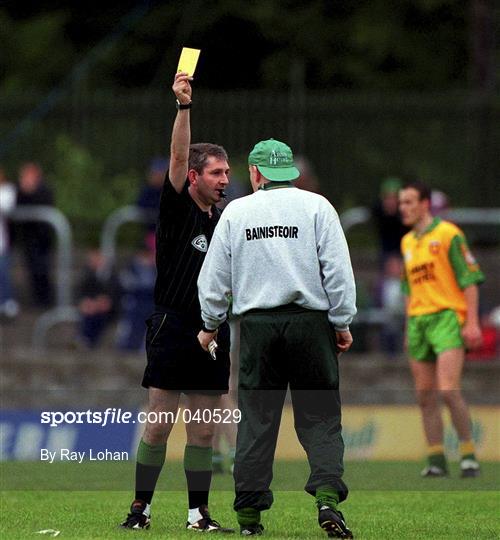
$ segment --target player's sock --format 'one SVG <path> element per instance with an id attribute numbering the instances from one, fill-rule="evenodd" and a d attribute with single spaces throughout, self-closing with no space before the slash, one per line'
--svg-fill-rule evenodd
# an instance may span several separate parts
<path id="1" fill-rule="evenodd" d="M 212 460 L 212 469 L 214 473 L 221 473 L 223 472 L 224 464 L 224 458 L 223 454 L 219 451 L 213 451 Z"/>
<path id="2" fill-rule="evenodd" d="M 245 508 L 237 510 L 237 520 L 240 526 L 243 527 L 248 526 L 255 525 L 260 523 L 260 511 L 250 507 Z"/>
<path id="3" fill-rule="evenodd" d="M 447 465 L 446 458 L 444 452 L 444 448 L 443 444 L 435 444 L 433 445 L 429 445 L 428 450 L 428 462 L 430 466 L 438 467 L 446 471 L 447 469 Z"/>
<path id="4" fill-rule="evenodd" d="M 473 440 L 468 440 L 470 441 L 461 441 L 460 444 L 460 451 L 461 459 L 463 460 L 467 459 L 472 460 L 476 460 L 475 453 L 475 446 Z"/>
<path id="5" fill-rule="evenodd" d="M 202 447 L 191 445 L 186 445 L 184 456 L 184 466 L 188 490 L 188 508 L 191 510 L 197 509 L 203 505 L 208 505 L 208 498 L 212 474 L 212 447 Z"/>
<path id="6" fill-rule="evenodd" d="M 232 473 L 234 469 L 234 465 L 236 449 L 235 447 L 230 447 L 228 452 L 228 456 L 230 464 L 230 469 Z"/>
<path id="7" fill-rule="evenodd" d="M 188 509 L 188 522 L 192 524 L 193 524 L 203 519 L 203 516 L 200 511 L 199 507 L 195 507 L 197 508 Z"/>
<path id="8" fill-rule="evenodd" d="M 321 486 L 316 489 L 316 494 L 315 496 L 316 500 L 316 504 L 319 509 L 323 506 L 327 506 L 336 511 L 337 505 L 339 502 L 339 496 L 337 491 L 330 486 Z"/>
<path id="9" fill-rule="evenodd" d="M 166 444 L 158 445 L 150 445 L 141 440 L 138 446 L 136 468 L 136 489 L 135 498 L 150 504 L 152 499 L 157 481 L 165 461 L 166 451 Z"/>

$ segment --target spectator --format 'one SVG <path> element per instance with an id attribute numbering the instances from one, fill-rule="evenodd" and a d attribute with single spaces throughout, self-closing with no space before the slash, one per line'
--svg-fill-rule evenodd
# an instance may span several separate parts
<path id="1" fill-rule="evenodd" d="M 295 157 L 295 162 L 298 169 L 300 173 L 300 175 L 295 184 L 296 187 L 301 189 L 315 193 L 321 193 L 319 181 L 309 160 L 304 156 L 300 155 Z"/>
<path id="2" fill-rule="evenodd" d="M 432 215 L 441 217 L 445 220 L 447 212 L 449 209 L 449 201 L 448 197 L 444 192 L 437 190 L 431 190 L 431 211 Z"/>
<path id="3" fill-rule="evenodd" d="M 479 360 L 483 361 L 488 360 L 494 360 L 498 358 L 500 339 L 500 307 L 497 307 L 489 312 L 482 313 L 480 322 L 482 335 L 482 342 L 480 347 L 473 351 L 469 351 L 466 356 L 466 360 Z"/>
<path id="4" fill-rule="evenodd" d="M 402 184 L 398 178 L 390 177 L 384 180 L 381 185 L 379 199 L 372 208 L 372 215 L 377 227 L 380 244 L 380 263 L 382 268 L 385 261 L 390 255 L 400 255 L 400 242 L 402 237 L 409 229 L 402 224 L 398 206 L 398 194 Z"/>
<path id="5" fill-rule="evenodd" d="M 19 224 L 17 229 L 22 246 L 27 267 L 30 277 L 33 299 L 35 304 L 42 307 L 48 307 L 53 301 L 53 287 L 49 278 L 50 258 L 52 243 L 51 226 L 44 222 L 30 221 Z M 42 169 L 38 163 L 28 162 L 22 165 L 19 171 L 19 184 L 16 204 L 25 206 L 30 205 L 46 205 L 53 206 L 53 193 L 44 181 Z"/>
<path id="6" fill-rule="evenodd" d="M 401 287 L 401 279 L 403 268 L 401 258 L 396 255 L 389 255 L 384 263 L 384 269 L 376 289 L 376 305 L 384 310 L 384 320 L 381 331 L 381 345 L 382 351 L 393 357 L 402 350 L 402 338 L 404 330 L 404 324 L 405 310 L 404 297 Z"/>
<path id="7" fill-rule="evenodd" d="M 16 198 L 16 193 L 15 186 L 7 180 L 4 169 L 0 167 L 0 316 L 9 319 L 15 318 L 19 311 L 19 307 L 17 302 L 14 297 L 10 274 L 11 273 L 10 262 L 10 245 L 7 216 L 15 208 Z"/>
<path id="8" fill-rule="evenodd" d="M 104 273 L 102 270 L 105 264 L 105 260 L 103 255 L 98 249 L 92 249 L 87 253 L 85 269 L 79 288 L 79 297 L 78 308 L 81 316 L 77 339 L 78 344 L 86 348 L 94 348 L 98 345 L 103 333 L 111 319 L 113 314 L 115 292 L 114 281 L 114 276 L 107 278 L 103 278 Z"/>
<path id="9" fill-rule="evenodd" d="M 117 347 L 122 350 L 131 351 L 141 351 L 144 347 L 146 328 L 145 321 L 154 309 L 153 295 L 156 277 L 155 254 L 155 246 L 154 237 L 148 236 L 146 243 L 134 257 L 130 263 L 119 275 L 120 286 L 122 293 L 120 304 L 120 313 L 117 331 Z"/>

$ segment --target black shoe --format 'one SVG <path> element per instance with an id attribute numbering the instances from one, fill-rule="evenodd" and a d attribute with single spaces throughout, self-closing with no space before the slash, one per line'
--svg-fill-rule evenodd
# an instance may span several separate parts
<path id="1" fill-rule="evenodd" d="M 318 521 L 321 528 L 327 532 L 328 537 L 354 539 L 352 532 L 348 528 L 341 512 L 333 509 L 326 505 L 324 505 L 319 510 Z"/>
<path id="2" fill-rule="evenodd" d="M 449 476 L 448 470 L 444 468 L 434 465 L 429 465 L 424 468 L 421 472 L 421 476 L 426 478 L 430 478 L 447 477 Z"/>
<path id="3" fill-rule="evenodd" d="M 134 500 L 131 506 L 130 512 L 124 522 L 120 524 L 121 527 L 129 529 L 149 529 L 150 525 L 149 505 L 143 501 L 139 500 Z"/>
<path id="4" fill-rule="evenodd" d="M 208 509 L 207 505 L 203 505 L 199 507 L 199 511 L 203 518 L 192 524 L 188 521 L 186 524 L 186 529 L 191 530 L 210 533 L 214 532 L 219 533 L 233 533 L 236 531 L 234 529 L 222 527 L 219 523 L 211 518 Z"/>
<path id="5" fill-rule="evenodd" d="M 262 535 L 264 530 L 264 529 L 263 525 L 259 523 L 260 524 L 249 525 L 240 527 L 240 535 L 246 536 L 255 535 Z"/>
<path id="6" fill-rule="evenodd" d="M 480 468 L 479 464 L 476 460 L 472 459 L 462 459 L 460 464 L 461 474 L 461 478 L 475 478 L 480 476 Z"/>

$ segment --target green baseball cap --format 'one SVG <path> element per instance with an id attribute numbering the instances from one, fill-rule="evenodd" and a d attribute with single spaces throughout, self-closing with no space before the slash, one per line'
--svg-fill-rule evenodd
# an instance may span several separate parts
<path id="1" fill-rule="evenodd" d="M 298 179 L 300 172 L 294 165 L 292 149 L 285 143 L 272 139 L 261 141 L 255 145 L 249 156 L 248 161 L 249 165 L 255 165 L 263 176 L 271 181 L 290 181 Z"/>

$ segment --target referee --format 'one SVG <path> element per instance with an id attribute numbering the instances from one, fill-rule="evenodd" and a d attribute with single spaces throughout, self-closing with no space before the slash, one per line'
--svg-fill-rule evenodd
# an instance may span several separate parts
<path id="1" fill-rule="evenodd" d="M 331 536 L 353 538 L 337 505 L 347 497 L 347 488 L 342 479 L 344 446 L 342 438 L 337 353 L 347 351 L 353 341 L 348 327 L 355 313 L 355 286 L 347 244 L 336 211 L 324 197 L 295 188 L 291 182 L 299 177 L 291 150 L 285 143 L 270 139 L 257 144 L 249 155 L 250 179 L 254 194 L 232 201 L 226 208 L 218 224 L 198 280 L 199 294 L 204 327 L 197 337 L 205 350 L 217 330 L 221 331 L 229 306 L 228 295 L 232 293 L 232 313 L 242 316 L 240 330 L 240 363 L 238 392 L 241 417 L 238 431 L 234 471 L 236 496 L 234 505 L 242 535 L 261 535 L 263 530 L 259 513 L 271 507 L 273 498 L 270 487 L 274 454 L 285 395 L 290 386 L 297 435 L 307 454 L 311 473 L 305 489 L 317 499 L 319 525 Z"/>
<path id="2" fill-rule="evenodd" d="M 132 503 L 130 513 L 120 526 L 131 529 L 147 529 L 150 525 L 150 507 L 157 480 L 165 461 L 167 440 L 173 425 L 159 418 L 160 413 L 170 413 L 167 418 L 174 417 L 178 409 L 181 392 L 186 395 L 186 408 L 190 410 L 190 417 L 207 418 L 202 412 L 219 407 L 220 395 L 227 393 L 230 364 L 229 357 L 229 329 L 227 323 L 221 326 L 218 336 L 218 349 L 216 361 L 212 360 L 209 354 L 201 349 L 196 337 L 201 324 L 197 287 L 197 278 L 220 213 L 214 205 L 220 201 L 229 182 L 229 170 L 227 152 L 221 147 L 210 143 L 190 144 L 190 113 L 192 92 L 189 75 L 181 72 L 176 74 L 172 88 L 177 99 L 177 113 L 172 132 L 169 172 L 162 191 L 159 217 L 156 231 L 157 263 L 157 279 L 154 293 L 156 309 L 147 322 L 148 329 L 146 340 L 147 362 L 142 385 L 149 389 L 149 410 L 148 421 L 137 451 L 135 499 Z M 188 516 L 186 528 L 206 532 L 233 532 L 212 519 L 208 511 L 208 497 L 211 480 L 213 424 L 193 421 L 186 424 L 187 440 L 184 457 L 184 465 L 188 490 Z"/>

